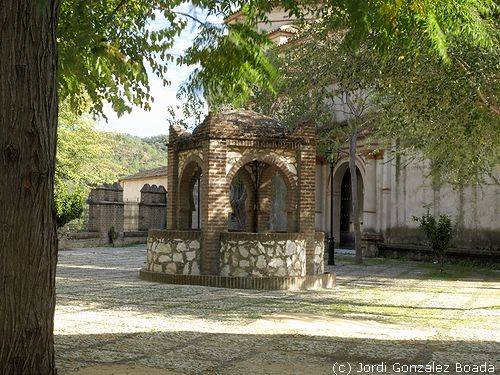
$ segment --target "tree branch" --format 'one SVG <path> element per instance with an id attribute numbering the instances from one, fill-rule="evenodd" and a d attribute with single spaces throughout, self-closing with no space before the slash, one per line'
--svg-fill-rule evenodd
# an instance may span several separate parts
<path id="1" fill-rule="evenodd" d="M 178 15 L 183 16 L 192 20 L 198 23 L 203 26 L 206 26 L 207 24 L 207 22 L 206 21 L 202 21 L 196 17 L 190 14 L 184 12 L 174 11 L 170 11 L 173 13 Z"/>
<path id="2" fill-rule="evenodd" d="M 477 95 L 481 101 L 486 107 L 490 109 L 491 112 L 498 116 L 500 115 L 500 109 L 495 103 L 491 103 L 488 99 L 483 93 L 479 87 L 476 87 L 475 90 Z M 459 65 L 465 73 L 469 73 L 469 71 L 466 66 L 464 62 L 459 58 L 457 58 L 457 61 Z"/>

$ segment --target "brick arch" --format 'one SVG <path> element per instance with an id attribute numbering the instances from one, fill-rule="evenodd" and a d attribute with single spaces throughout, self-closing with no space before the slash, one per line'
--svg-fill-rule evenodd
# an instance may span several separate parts
<path id="1" fill-rule="evenodd" d="M 273 166 L 283 174 L 285 182 L 288 185 L 294 190 L 297 191 L 297 177 L 281 159 L 277 156 L 263 153 L 251 153 L 243 155 L 232 167 L 228 174 L 227 172 L 226 178 L 229 185 L 234 177 L 241 167 L 253 161 L 260 161 Z"/>
<path id="2" fill-rule="evenodd" d="M 240 168 L 235 175 L 229 186 L 231 186 L 234 179 L 239 175 L 244 186 L 247 192 L 247 197 L 245 203 L 245 207 L 246 215 L 245 219 L 246 221 L 244 230 L 250 232 L 252 231 L 252 223 L 255 200 L 253 188 L 253 182 L 251 176 L 245 168 Z"/>
<path id="3" fill-rule="evenodd" d="M 296 177 L 290 170 L 286 164 L 276 156 L 262 153 L 253 153 L 242 156 L 233 166 L 226 177 L 229 187 L 237 174 L 245 165 L 254 161 L 260 161 L 265 163 L 269 166 L 264 170 L 262 177 L 263 185 L 260 192 L 263 193 L 259 202 L 262 209 L 259 218 L 258 231 L 263 231 L 267 230 L 266 225 L 268 224 L 270 204 L 271 179 L 276 171 L 280 174 L 285 184 L 287 192 L 286 200 L 287 224 L 289 233 L 297 231 L 297 216 L 298 186 L 296 181 Z"/>
<path id="4" fill-rule="evenodd" d="M 266 169 L 262 175 L 262 182 L 267 185 L 263 188 L 271 188 L 271 183 L 275 172 L 279 173 L 283 179 L 285 183 L 287 195 L 286 198 L 286 209 L 288 213 L 297 209 L 297 189 L 296 184 L 290 182 L 289 177 L 285 174 L 281 168 L 279 168 L 275 165 L 270 164 Z"/>
<path id="5" fill-rule="evenodd" d="M 177 216 L 179 229 L 192 229 L 192 213 L 195 209 L 195 206 L 193 198 L 193 189 L 198 178 L 201 174 L 203 176 L 202 160 L 197 155 L 190 155 L 185 161 L 179 178 L 178 193 L 178 202 L 177 206 L 178 212 Z M 202 177 L 200 181 L 202 186 L 204 178 Z M 200 203 L 198 207 L 202 207 Z"/>
<path id="6" fill-rule="evenodd" d="M 199 156 L 195 154 L 191 154 L 183 161 L 182 170 L 179 176 L 182 176 L 186 170 L 186 168 L 190 163 L 195 162 L 199 167 L 199 168 L 203 170 L 203 161 Z M 180 177 L 179 180 L 180 182 Z"/>

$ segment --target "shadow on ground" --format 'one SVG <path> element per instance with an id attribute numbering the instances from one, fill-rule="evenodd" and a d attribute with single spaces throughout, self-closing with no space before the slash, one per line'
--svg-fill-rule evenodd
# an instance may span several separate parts
<path id="1" fill-rule="evenodd" d="M 499 342 L 485 341 L 389 340 L 341 338 L 314 336 L 288 335 L 248 335 L 190 332 L 178 332 L 140 333 L 112 335 L 73 335 L 56 337 L 58 348 L 58 365 L 60 374 L 70 373 L 77 368 L 92 367 L 96 369 L 98 365 L 123 365 L 122 369 L 147 367 L 174 371 L 187 374 L 208 373 L 235 374 L 332 374 L 332 365 L 336 362 L 348 363 L 358 367 L 358 363 L 373 364 L 385 362 L 387 366 L 387 373 L 397 373 L 391 369 L 395 363 L 406 364 L 424 364 L 434 361 L 438 364 L 447 364 L 454 368 L 455 363 L 470 364 L 487 363 L 498 367 Z"/>
<path id="2" fill-rule="evenodd" d="M 236 290 L 206 287 L 159 284 L 140 280 L 137 274 L 145 259 L 144 247 L 89 249 L 61 252 L 57 275 L 57 303 L 55 323 L 56 356 L 60 375 L 78 368 L 87 368 L 81 375 L 170 374 L 220 373 L 225 374 L 331 374 L 334 362 L 365 363 L 387 363 L 386 373 L 406 373 L 393 371 L 392 364 L 398 362 L 413 364 L 434 361 L 441 364 L 457 363 L 470 364 L 493 363 L 499 369 L 500 345 L 498 312 L 500 303 L 498 271 L 473 268 L 451 268 L 450 272 L 460 272 L 462 279 L 428 277 L 434 265 L 414 262 L 376 260 L 362 267 L 346 263 L 335 268 L 339 276 L 338 286 L 333 290 L 303 292 Z"/>

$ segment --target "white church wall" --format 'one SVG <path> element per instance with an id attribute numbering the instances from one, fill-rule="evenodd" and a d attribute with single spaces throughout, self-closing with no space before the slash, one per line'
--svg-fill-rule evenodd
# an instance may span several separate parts
<path id="1" fill-rule="evenodd" d="M 480 249 L 489 248 L 498 248 L 500 243 L 500 187 L 491 181 L 477 188 L 466 187 L 461 191 L 448 185 L 434 186 L 428 174 L 428 163 L 393 158 L 386 152 L 383 157 L 377 160 L 359 157 L 357 162 L 361 165 L 364 186 L 363 217 L 364 228 L 366 232 L 383 234 L 385 242 L 407 244 L 424 244 L 425 240 L 412 216 L 421 216 L 429 210 L 433 215 L 448 214 L 457 227 L 454 239 L 454 246 Z M 330 231 L 330 199 L 329 166 L 325 164 L 318 164 L 316 176 L 316 229 L 324 232 L 328 235 Z M 338 238 L 338 230 L 340 193 L 334 183 L 334 236 Z M 340 170 L 339 165 L 335 165 L 336 171 Z M 498 169 L 495 175 L 500 176 Z M 339 164 L 347 162 L 343 160 Z"/>
<path id="2" fill-rule="evenodd" d="M 435 186 L 428 175 L 429 171 L 428 162 L 410 162 L 401 159 L 394 168 L 393 183 L 394 189 L 391 193 L 392 213 L 393 222 L 385 231 L 387 242 L 420 243 L 424 242 L 424 237 L 418 227 L 418 223 L 413 220 L 413 216 L 421 216 L 429 210 L 436 217 L 442 214 L 448 214 L 456 226 L 454 245 L 460 247 L 470 247 L 483 248 L 498 247 L 500 243 L 500 231 L 499 186 L 492 183 L 486 184 L 476 188 L 469 186 L 461 190 L 455 189 L 448 185 Z"/>

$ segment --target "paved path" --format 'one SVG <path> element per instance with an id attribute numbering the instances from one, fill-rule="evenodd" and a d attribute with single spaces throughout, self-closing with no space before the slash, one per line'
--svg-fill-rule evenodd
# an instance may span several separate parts
<path id="1" fill-rule="evenodd" d="M 500 280 L 496 271 L 450 267 L 451 276 L 444 278 L 437 274 L 433 265 L 411 262 L 370 260 L 368 266 L 353 266 L 349 257 L 339 257 L 340 266 L 335 269 L 339 276 L 339 285 L 335 290 L 298 292 L 232 290 L 192 286 L 175 286 L 142 281 L 137 276 L 137 271 L 144 264 L 145 248 L 140 247 L 81 249 L 60 252 L 57 279 L 57 304 L 55 324 L 57 362 L 60 374 L 119 374 L 332 374 L 332 365 L 336 362 L 356 364 L 386 362 L 386 373 L 396 373 L 393 362 L 415 364 L 427 362 L 477 364 L 488 362 L 500 370 Z M 381 373 L 375 370 L 362 373 Z"/>

